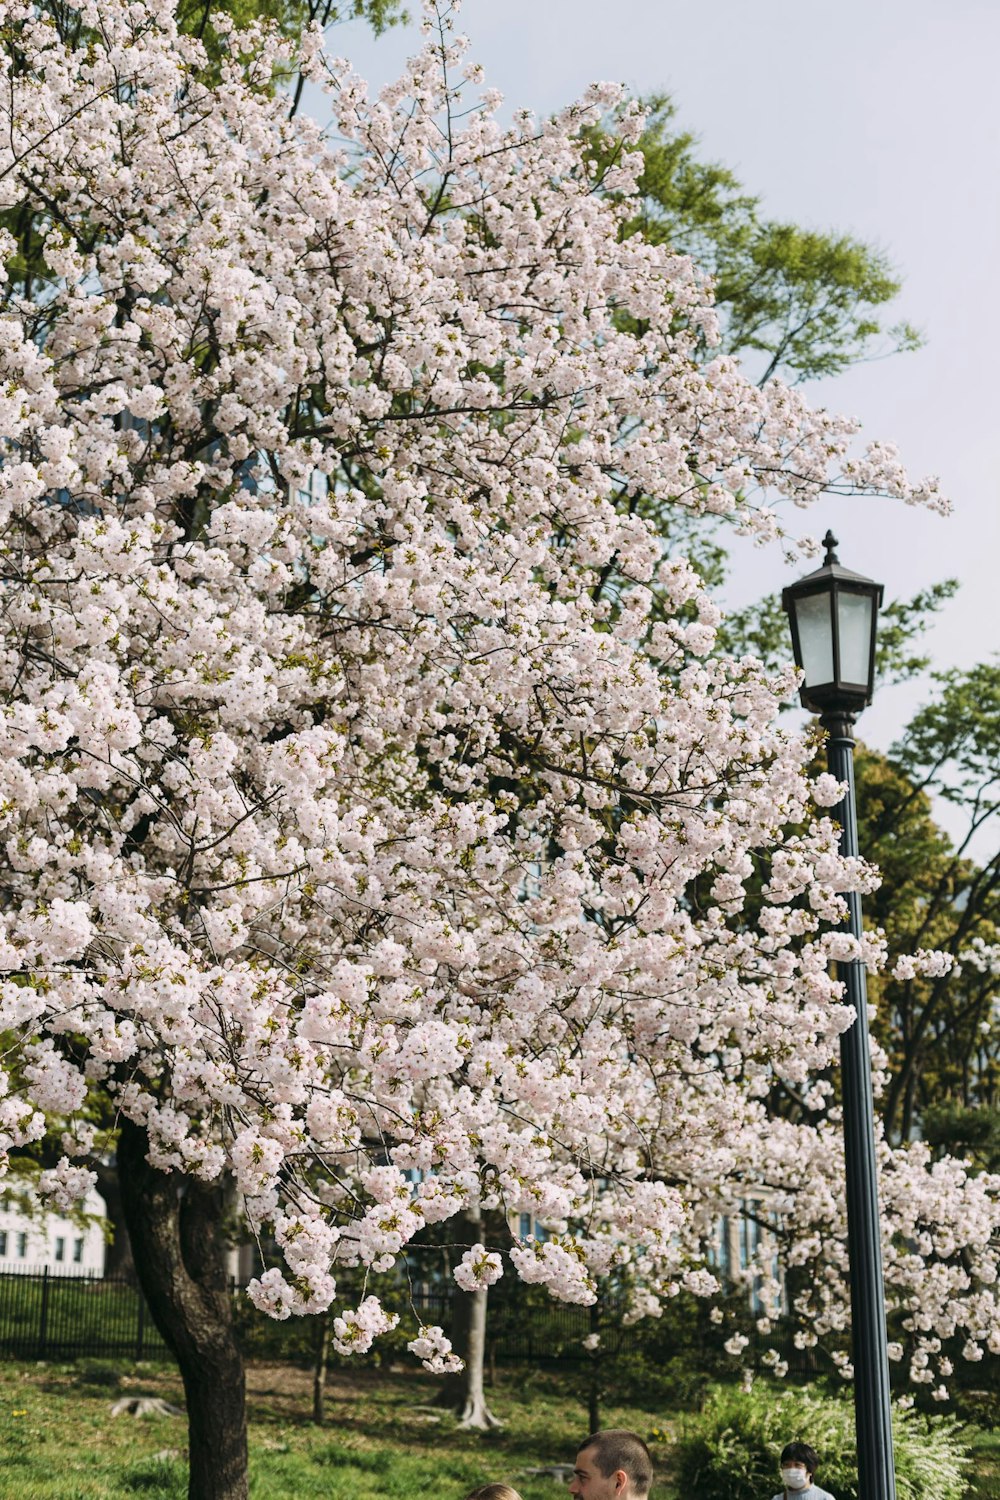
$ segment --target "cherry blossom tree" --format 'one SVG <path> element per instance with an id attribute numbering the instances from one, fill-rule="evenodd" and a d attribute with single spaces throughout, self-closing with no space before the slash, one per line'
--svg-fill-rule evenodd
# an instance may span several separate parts
<path id="1" fill-rule="evenodd" d="M 796 1348 L 821 1350 L 824 1364 L 851 1379 L 850 1312 L 845 1293 L 850 1268 L 843 1174 L 842 1125 L 839 1108 L 828 1098 L 811 1124 L 795 1123 L 762 1112 L 757 1129 L 745 1132 L 743 1155 L 728 1180 L 704 1181 L 691 1213 L 692 1255 L 706 1254 L 717 1233 L 720 1214 L 757 1218 L 766 1231 L 759 1248 L 741 1274 L 760 1306 L 757 1328 L 760 1364 L 780 1376 L 787 1370 L 786 1354 L 771 1341 L 792 1315 Z M 926 1387 L 935 1401 L 947 1401 L 956 1360 L 980 1362 L 986 1354 L 1000 1354 L 1000 1301 L 997 1272 L 997 1246 L 1000 1235 L 1000 1180 L 951 1157 L 935 1160 L 923 1141 L 890 1147 L 877 1124 L 884 1283 L 890 1336 L 889 1353 L 905 1388 Z M 743 1366 L 748 1339 L 741 1329 L 732 1329 L 725 1349 Z M 640 1285 L 638 1305 L 648 1311 L 649 1293 Z M 726 1319 L 717 1308 L 712 1315 L 724 1324 Z"/>
<path id="2" fill-rule="evenodd" d="M 222 61 L 178 29 L 168 0 L 100 0 L 68 40 L 28 4 L 5 4 L 0 199 L 7 270 L 0 330 L 3 868 L 0 1143 L 8 1154 L 53 1139 L 63 1154 L 41 1183 L 57 1205 L 81 1196 L 112 1119 L 124 1209 L 150 1309 L 179 1360 L 188 1396 L 192 1498 L 247 1494 L 242 1374 L 225 1281 L 219 1205 L 223 1183 L 234 1182 L 267 1264 L 249 1295 L 276 1318 L 332 1309 L 335 1347 L 362 1352 L 391 1324 L 377 1290 L 419 1228 L 472 1210 L 530 1212 L 554 1231 L 509 1253 L 516 1274 L 586 1303 L 599 1276 L 639 1249 L 651 1297 L 703 1279 L 686 1250 L 693 1185 L 744 1158 L 770 1081 L 825 1068 L 849 1019 L 830 971 L 845 890 L 872 883 L 872 871 L 838 856 L 828 777 L 810 785 L 807 745 L 775 717 L 795 678 L 712 653 L 719 615 L 694 572 L 637 512 L 637 498 L 722 516 L 762 540 L 781 533 L 776 509 L 846 489 L 942 507 L 935 484 L 911 485 L 891 447 L 854 448 L 855 425 L 810 407 L 777 379 L 758 390 L 729 357 L 693 358 L 716 328 L 709 288 L 688 259 L 620 233 L 642 162 L 632 150 L 593 173 L 584 135 L 622 96 L 603 83 L 549 122 L 519 112 L 508 127 L 444 13 L 429 13 L 427 47 L 378 98 L 308 30 L 299 62 L 330 123 L 295 113 L 273 80 L 293 67 L 288 43 L 269 27 L 214 20 Z M 45 275 L 26 286 L 16 224 L 43 225 Z M 410 1348 L 433 1371 L 455 1364 L 441 1329 L 414 1327 Z M 463 1258 L 460 1285 L 486 1286 L 501 1267 L 490 1246 Z M 366 1274 L 357 1306 L 336 1301 L 341 1267 Z M 744 893 L 764 880 L 764 915 L 743 921 Z"/>

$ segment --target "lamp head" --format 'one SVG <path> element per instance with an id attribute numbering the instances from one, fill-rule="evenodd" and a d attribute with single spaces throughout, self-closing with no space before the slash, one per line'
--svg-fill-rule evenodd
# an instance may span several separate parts
<path id="1" fill-rule="evenodd" d="M 789 617 L 795 662 L 804 674 L 799 696 L 805 709 L 824 716 L 853 716 L 872 701 L 877 615 L 883 596 L 883 585 L 841 566 L 836 552 L 837 540 L 829 530 L 824 539 L 825 555 L 822 567 L 782 590 L 782 605 Z"/>

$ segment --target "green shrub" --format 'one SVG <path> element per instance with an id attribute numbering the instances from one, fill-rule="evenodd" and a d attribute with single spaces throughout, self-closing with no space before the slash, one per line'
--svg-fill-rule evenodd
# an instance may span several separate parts
<path id="1" fill-rule="evenodd" d="M 808 1389 L 785 1389 L 758 1382 L 751 1392 L 715 1387 L 699 1415 L 686 1420 L 678 1436 L 675 1456 L 678 1493 L 710 1500 L 764 1500 L 780 1489 L 778 1455 L 788 1441 L 808 1441 L 821 1455 L 818 1483 L 840 1500 L 858 1500 L 853 1400 L 849 1391 L 838 1397 L 822 1396 Z M 894 1409 L 893 1418 L 897 1500 L 963 1500 L 970 1459 L 960 1425 L 953 1419 Z"/>
<path id="2" fill-rule="evenodd" d="M 964 1420 L 972 1421 L 982 1428 L 993 1431 L 1000 1428 L 1000 1379 L 996 1378 L 1000 1371 L 1000 1361 L 993 1360 L 993 1364 L 998 1367 L 987 1372 L 981 1389 L 958 1389 L 953 1392 L 956 1412 Z"/>

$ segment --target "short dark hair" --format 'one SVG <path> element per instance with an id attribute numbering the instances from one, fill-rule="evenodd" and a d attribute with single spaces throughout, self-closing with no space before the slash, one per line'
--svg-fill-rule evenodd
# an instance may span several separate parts
<path id="1" fill-rule="evenodd" d="M 637 1497 L 647 1497 L 654 1478 L 651 1456 L 648 1447 L 638 1435 L 628 1430 L 613 1429 L 594 1433 L 579 1445 L 578 1452 L 593 1451 L 596 1465 L 605 1479 L 620 1470 L 627 1475 Z"/>
<path id="2" fill-rule="evenodd" d="M 808 1444 L 798 1441 L 793 1441 L 785 1446 L 780 1455 L 780 1463 L 784 1465 L 790 1462 L 803 1464 L 809 1476 L 815 1476 L 819 1463 L 819 1457 L 815 1449 Z"/>

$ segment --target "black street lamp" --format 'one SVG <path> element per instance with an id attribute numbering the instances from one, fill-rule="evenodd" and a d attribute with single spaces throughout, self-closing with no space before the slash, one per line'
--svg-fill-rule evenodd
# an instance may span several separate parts
<path id="1" fill-rule="evenodd" d="M 857 1017 L 841 1039 L 848 1247 L 850 1270 L 859 1500 L 895 1500 L 889 1376 L 876 1167 L 873 1107 L 865 967 L 859 960 L 838 964 L 838 974 Z M 835 814 L 841 825 L 840 852 L 851 857 L 859 854 L 853 758 L 855 717 L 873 698 L 875 627 L 883 586 L 840 566 L 836 553 L 837 539 L 828 531 L 824 540 L 826 554 L 822 567 L 782 591 L 782 604 L 790 620 L 795 661 L 804 674 L 800 695 L 803 706 L 817 714 L 828 733 L 829 771 L 849 788 Z M 849 892 L 847 928 L 859 940 L 862 932 L 860 895 Z"/>

